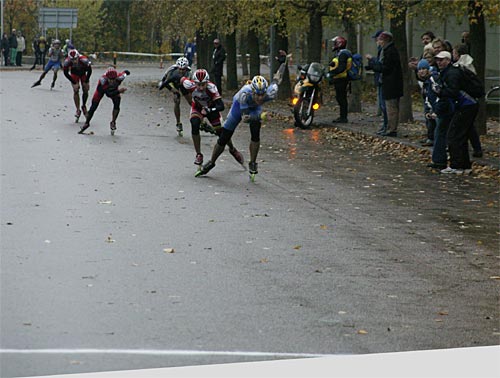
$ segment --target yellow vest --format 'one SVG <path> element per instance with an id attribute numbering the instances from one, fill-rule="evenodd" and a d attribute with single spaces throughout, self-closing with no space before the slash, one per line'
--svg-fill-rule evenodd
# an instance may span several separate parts
<path id="1" fill-rule="evenodd" d="M 352 59 L 350 56 L 347 61 L 346 69 L 344 71 L 333 76 L 333 79 L 344 78 L 348 77 L 347 76 L 347 71 L 351 68 L 352 64 Z M 333 66 L 329 66 L 329 70 L 331 71 L 336 69 L 337 68 L 339 63 L 338 60 L 338 56 L 337 56 L 333 58 L 332 61 L 334 64 Z"/>

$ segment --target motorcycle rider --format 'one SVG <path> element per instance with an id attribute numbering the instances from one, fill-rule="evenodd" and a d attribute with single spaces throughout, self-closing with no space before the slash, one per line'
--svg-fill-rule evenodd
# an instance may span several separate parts
<path id="1" fill-rule="evenodd" d="M 184 88 L 191 93 L 192 103 L 190 115 L 191 131 L 193 143 L 196 153 L 194 164 L 202 166 L 203 160 L 203 155 L 201 152 L 201 146 L 200 127 L 204 118 L 207 118 L 211 125 L 215 134 L 220 135 L 222 131 L 221 128 L 221 113 L 224 109 L 224 104 L 216 86 L 213 82 L 209 81 L 209 73 L 204 69 L 199 69 L 194 72 L 191 80 L 186 78 L 182 78 L 181 82 Z M 243 164 L 243 156 L 233 145 L 230 139 L 227 143 L 229 147 L 229 151 L 240 164 Z"/>
<path id="2" fill-rule="evenodd" d="M 73 97 L 76 108 L 76 112 L 75 117 L 78 119 L 83 111 L 85 117 L 87 113 L 86 103 L 88 98 L 89 84 L 90 77 L 92 73 L 91 61 L 85 56 L 80 54 L 76 49 L 73 49 L 68 52 L 68 56 L 63 63 L 63 72 L 65 76 L 71 83 L 74 92 Z M 79 94 L 80 86 L 80 82 L 82 89 L 82 105 L 80 111 L 80 98 Z"/>
<path id="3" fill-rule="evenodd" d="M 181 83 L 181 78 L 189 78 L 191 69 L 189 66 L 189 60 L 185 57 L 179 57 L 175 64 L 171 66 L 165 71 L 164 75 L 159 84 L 159 90 L 166 88 L 173 93 L 174 109 L 174 113 L 176 120 L 176 131 L 182 136 L 183 126 L 180 119 L 180 99 L 181 93 L 190 106 L 191 104 L 191 93 L 184 88 Z"/>
<path id="4" fill-rule="evenodd" d="M 120 111 L 121 94 L 125 92 L 128 88 L 119 88 L 120 84 L 125 80 L 126 76 L 130 75 L 130 71 L 126 70 L 122 72 L 118 73 L 115 68 L 110 67 L 100 79 L 99 78 L 98 84 L 93 96 L 91 106 L 86 116 L 86 121 L 78 133 L 82 134 L 86 129 L 90 127 L 90 122 L 94 114 L 98 107 L 100 102 L 104 95 L 110 98 L 113 102 L 112 119 L 110 123 L 111 134 L 114 135 L 116 128 L 116 120 Z"/>
<path id="5" fill-rule="evenodd" d="M 350 51 L 346 49 L 347 41 L 343 36 L 337 36 L 332 39 L 333 45 L 332 49 L 334 56 L 329 64 L 330 70 L 328 74 L 332 81 L 335 88 L 336 98 L 340 108 L 340 116 L 336 119 L 332 121 L 335 123 L 348 123 L 347 114 L 348 116 L 348 109 L 347 90 L 349 81 L 347 72 L 352 61 L 352 55 Z"/>

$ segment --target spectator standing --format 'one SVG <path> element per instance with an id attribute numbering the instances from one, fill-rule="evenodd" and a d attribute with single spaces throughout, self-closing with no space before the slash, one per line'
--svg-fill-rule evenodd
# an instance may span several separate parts
<path id="1" fill-rule="evenodd" d="M 26 48 L 26 44 L 24 36 L 23 36 L 21 31 L 17 31 L 17 47 L 16 62 L 16 66 L 22 66 L 22 59 L 23 55 L 25 52 Z"/>
<path id="2" fill-rule="evenodd" d="M 473 123 L 478 111 L 478 103 L 462 89 L 464 84 L 465 76 L 461 71 L 461 69 L 453 66 L 450 52 L 446 51 L 441 51 L 435 58 L 440 71 L 440 78 L 439 85 L 434 86 L 433 89 L 437 94 L 440 99 L 453 101 L 456 106 L 451 119 L 447 135 L 448 150 L 450 155 L 450 164 L 448 168 L 441 170 L 442 174 L 457 174 L 459 175 L 471 173 L 471 165 L 468 148 L 468 140 Z"/>
<path id="3" fill-rule="evenodd" d="M 337 36 L 332 39 L 333 44 L 332 49 L 334 56 L 329 64 L 330 70 L 328 73 L 335 88 L 336 99 L 340 109 L 339 112 L 339 117 L 332 122 L 336 123 L 347 123 L 348 108 L 347 91 L 349 80 L 347 74 L 347 70 L 349 69 L 352 62 L 352 55 L 350 51 L 346 49 L 347 41 L 343 36 Z"/>
<path id="4" fill-rule="evenodd" d="M 421 42 L 423 46 L 423 54 L 419 57 L 421 58 L 414 57 L 410 58 L 408 65 L 410 69 L 415 71 L 416 74 L 417 72 L 417 65 L 420 59 L 422 59 L 424 54 L 426 50 L 431 49 L 432 49 L 432 42 L 435 38 L 435 34 L 431 31 L 425 31 L 421 36 Z"/>
<path id="5" fill-rule="evenodd" d="M 381 74 L 378 72 L 374 72 L 374 80 L 375 86 L 377 90 L 377 100 L 379 109 L 383 117 L 383 124 L 377 132 L 378 136 L 383 134 L 386 133 L 388 121 L 387 116 L 387 111 L 385 101 L 383 96 L 382 89 Z M 374 39 L 377 46 L 377 57 L 372 57 L 372 60 L 376 61 L 380 61 L 380 57 L 382 50 L 382 48 L 378 42 L 377 39 L 384 30 L 379 30 L 371 37 Z M 367 66 L 365 67 L 368 71 L 372 69 L 373 63 L 369 61 Z"/>
<path id="6" fill-rule="evenodd" d="M 15 65 L 17 54 L 17 34 L 16 29 L 12 29 L 12 33 L 9 39 L 10 57 L 10 65 L 13 66 Z"/>
<path id="7" fill-rule="evenodd" d="M 462 33 L 462 37 L 461 42 L 466 46 L 467 50 L 467 54 L 471 53 L 470 52 L 471 46 L 470 39 L 470 35 L 469 31 L 465 31 Z"/>
<path id="8" fill-rule="evenodd" d="M 374 62 L 371 55 L 367 53 L 366 58 L 373 63 L 372 70 L 381 74 L 380 79 L 382 83 L 382 92 L 386 104 L 388 121 L 388 129 L 386 133 L 382 134 L 383 136 L 396 137 L 399 123 L 399 103 L 400 99 L 403 95 L 403 78 L 400 58 L 399 53 L 393 42 L 393 34 L 385 30 L 378 36 L 377 41 L 380 45 L 382 49 L 379 60 Z"/>
<path id="9" fill-rule="evenodd" d="M 434 142 L 432 152 L 432 161 L 427 166 L 431 168 L 441 170 L 446 168 L 448 161 L 446 147 L 446 136 L 451 118 L 453 114 L 454 106 L 453 102 L 449 99 L 438 99 L 437 95 L 431 88 L 439 82 L 439 74 L 438 69 L 430 65 L 427 59 L 421 59 L 417 66 L 419 80 L 423 83 L 422 88 L 422 94 L 424 101 L 424 110 L 425 118 L 434 120 L 436 124 L 433 138 Z"/>
<path id="10" fill-rule="evenodd" d="M 212 73 L 214 78 L 214 82 L 218 89 L 219 94 L 222 96 L 222 82 L 223 70 L 224 62 L 226 58 L 226 52 L 219 39 L 217 38 L 213 40 L 214 45 L 214 49 L 212 55 Z"/>
<path id="11" fill-rule="evenodd" d="M 39 41 L 39 45 L 41 56 L 41 61 L 42 67 L 45 67 L 46 63 L 46 57 L 48 50 L 49 45 L 48 44 L 46 39 L 44 36 L 40 36 Z"/>
<path id="12" fill-rule="evenodd" d="M 188 39 L 187 42 L 184 47 L 184 55 L 187 59 L 190 67 L 192 66 L 194 57 L 196 52 L 196 46 L 193 42 L 192 39 Z"/>
<path id="13" fill-rule="evenodd" d="M 6 33 L 4 33 L 2 37 L 1 44 L 1 48 L 4 60 L 4 65 L 7 66 L 9 65 L 10 49 L 9 44 L 9 38 L 8 38 Z"/>
<path id="14" fill-rule="evenodd" d="M 476 70 L 473 64 L 473 58 L 467 53 L 469 50 L 466 44 L 457 44 L 453 49 L 453 53 L 452 57 L 454 62 L 454 66 L 457 67 L 462 66 L 468 69 L 474 73 L 476 73 Z M 480 141 L 480 137 L 474 124 L 470 131 L 469 138 L 471 145 L 473 148 L 473 157 L 483 157 L 482 146 Z"/>
<path id="15" fill-rule="evenodd" d="M 39 36 L 35 36 L 35 37 L 32 43 L 32 47 L 35 55 L 35 59 L 33 64 L 31 68 L 30 67 L 30 71 L 36 68 L 36 65 L 41 64 L 41 58 L 40 41 Z"/>

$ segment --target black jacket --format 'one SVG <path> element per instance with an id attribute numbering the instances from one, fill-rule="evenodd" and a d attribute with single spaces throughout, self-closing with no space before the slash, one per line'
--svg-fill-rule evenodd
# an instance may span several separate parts
<path id="1" fill-rule="evenodd" d="M 226 52 L 223 46 L 219 45 L 218 47 L 213 50 L 212 60 L 213 66 L 212 71 L 214 75 L 217 75 L 222 76 L 223 74 L 223 65 L 226 58 Z"/>
<path id="2" fill-rule="evenodd" d="M 383 48 L 382 52 L 378 61 L 373 62 L 373 71 L 381 73 L 382 89 L 383 97 L 387 100 L 399 98 L 403 96 L 403 79 L 401 63 L 399 53 L 393 42 L 391 42 Z"/>

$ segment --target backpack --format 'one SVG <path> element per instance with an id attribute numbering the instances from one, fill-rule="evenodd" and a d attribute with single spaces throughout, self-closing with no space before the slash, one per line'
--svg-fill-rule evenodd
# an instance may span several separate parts
<path id="1" fill-rule="evenodd" d="M 353 55 L 352 56 L 352 61 L 351 66 L 348 71 L 348 76 L 349 80 L 355 81 L 356 80 L 360 80 L 362 77 L 363 63 L 363 59 L 361 55 L 362 54 L 357 53 Z"/>
<path id="2" fill-rule="evenodd" d="M 462 75 L 463 80 L 462 81 L 462 90 L 475 99 L 479 99 L 485 95 L 485 89 L 483 84 L 477 75 L 472 71 L 462 65 L 458 65 Z"/>

